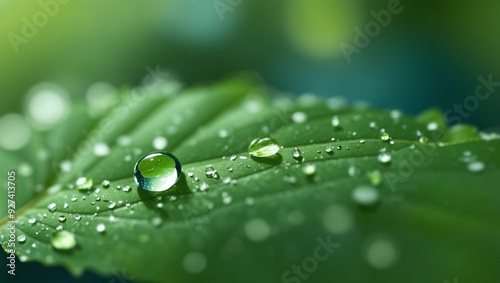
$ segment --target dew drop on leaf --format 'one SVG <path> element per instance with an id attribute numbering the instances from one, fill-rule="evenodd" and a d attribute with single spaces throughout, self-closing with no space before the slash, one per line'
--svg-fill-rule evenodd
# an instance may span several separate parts
<path id="1" fill-rule="evenodd" d="M 52 212 L 53 212 L 55 211 L 57 207 L 55 203 L 50 203 L 47 207 L 48 210 Z"/>
<path id="2" fill-rule="evenodd" d="M 107 156 L 110 152 L 109 146 L 106 143 L 100 142 L 94 145 L 93 151 L 96 156 Z"/>
<path id="3" fill-rule="evenodd" d="M 258 138 L 253 140 L 250 144 L 248 150 L 250 155 L 260 158 L 266 157 L 270 157 L 278 153 L 279 149 L 280 149 L 279 145 L 277 141 L 271 138 L 267 137 L 263 138 Z"/>
<path id="4" fill-rule="evenodd" d="M 474 162 L 470 162 L 467 166 L 469 171 L 472 172 L 479 172 L 483 170 L 484 170 L 485 166 L 483 162 L 479 161 L 472 161 Z"/>
<path id="5" fill-rule="evenodd" d="M 315 174 L 316 172 L 316 165 L 313 164 L 309 164 L 302 167 L 302 170 L 303 174 L 307 176 L 311 176 Z"/>
<path id="6" fill-rule="evenodd" d="M 84 177 L 81 177 L 77 179 L 75 183 L 77 189 L 80 190 L 90 190 L 92 187 L 93 183 L 92 179 Z"/>
<path id="7" fill-rule="evenodd" d="M 303 123 L 307 121 L 307 114 L 303 112 L 296 112 L 292 114 L 292 120 L 296 123 Z"/>
<path id="8" fill-rule="evenodd" d="M 390 162 L 392 158 L 390 154 L 383 152 L 385 153 L 380 153 L 377 158 L 380 163 L 382 163 L 386 164 Z"/>
<path id="9" fill-rule="evenodd" d="M 96 226 L 96 231 L 100 233 L 104 233 L 106 231 L 106 227 L 105 224 L 101 223 Z"/>
<path id="10" fill-rule="evenodd" d="M 390 135 L 388 133 L 384 132 L 382 134 L 381 132 L 380 139 L 383 141 L 388 141 L 390 139 Z"/>
<path id="11" fill-rule="evenodd" d="M 333 127 L 337 128 L 340 127 L 340 121 L 338 116 L 333 116 L 331 122 Z"/>
<path id="12" fill-rule="evenodd" d="M 298 148 L 294 148 L 292 152 L 292 154 L 293 158 L 298 159 L 299 159 L 303 156 L 301 156 L 301 152 Z"/>
<path id="13" fill-rule="evenodd" d="M 28 221 L 28 223 L 32 225 L 36 223 L 37 222 L 36 218 L 29 218 Z"/>
<path id="14" fill-rule="evenodd" d="M 167 138 L 160 136 L 154 138 L 152 144 L 154 149 L 158 150 L 162 150 L 166 148 L 168 144 Z"/>
<path id="15" fill-rule="evenodd" d="M 217 176 L 217 171 L 214 167 L 210 166 L 207 166 L 205 169 L 205 173 L 208 178 L 216 178 Z"/>
<path id="16" fill-rule="evenodd" d="M 25 235 L 21 235 L 17 237 L 18 242 L 20 243 L 24 243 L 26 241 L 26 237 Z"/>
<path id="17" fill-rule="evenodd" d="M 137 185 L 143 189 L 149 191 L 164 191 L 169 189 L 176 184 L 182 172 L 181 169 L 181 165 L 178 159 L 172 154 L 164 152 L 153 152 L 139 159 L 134 168 L 134 179 Z"/>
<path id="18" fill-rule="evenodd" d="M 70 250 L 76 247 L 77 243 L 76 239 L 73 233 L 66 231 L 58 231 L 53 234 L 51 238 L 51 243 L 52 245 L 55 249 L 65 251 Z"/>

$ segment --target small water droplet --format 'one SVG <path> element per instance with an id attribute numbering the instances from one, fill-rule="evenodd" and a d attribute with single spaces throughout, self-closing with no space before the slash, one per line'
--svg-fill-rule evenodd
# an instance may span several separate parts
<path id="1" fill-rule="evenodd" d="M 340 121 L 338 116 L 333 116 L 331 122 L 333 127 L 337 128 L 340 127 Z"/>
<path id="2" fill-rule="evenodd" d="M 206 269 L 207 263 L 206 257 L 202 254 L 198 252 L 189 252 L 183 259 L 183 265 L 184 269 L 189 273 L 194 274 L 196 274 L 201 272 Z"/>
<path id="3" fill-rule="evenodd" d="M 110 181 L 108 180 L 103 180 L 101 184 L 104 188 L 109 188 L 110 185 Z"/>
<path id="4" fill-rule="evenodd" d="M 386 132 L 382 132 L 380 136 L 380 139 L 383 141 L 388 141 L 390 139 L 390 135 Z"/>
<path id="5" fill-rule="evenodd" d="M 93 151 L 95 155 L 100 157 L 108 155 L 110 151 L 109 147 L 106 143 L 100 142 L 94 145 Z"/>
<path id="6" fill-rule="evenodd" d="M 280 148 L 277 141 L 271 138 L 267 137 L 263 138 L 258 138 L 253 140 L 250 144 L 248 150 L 250 155 L 260 158 L 273 156 L 273 155 L 277 154 Z"/>
<path id="7" fill-rule="evenodd" d="M 81 215 L 78 214 L 74 216 L 75 220 L 79 221 L 80 219 L 81 221 Z"/>
<path id="8" fill-rule="evenodd" d="M 360 144 L 364 144 L 365 143 L 365 139 L 360 139 L 359 142 Z"/>
<path id="9" fill-rule="evenodd" d="M 312 164 L 310 164 L 303 166 L 302 169 L 303 174 L 307 176 L 311 176 L 315 174 L 316 172 L 316 165 Z"/>
<path id="10" fill-rule="evenodd" d="M 70 250 L 76 247 L 77 243 L 76 239 L 73 233 L 66 231 L 60 231 L 53 233 L 51 239 L 51 243 L 54 248 L 58 250 Z"/>
<path id="11" fill-rule="evenodd" d="M 231 161 L 235 161 L 237 158 L 237 156 L 236 155 L 232 155 L 230 158 Z"/>
<path id="12" fill-rule="evenodd" d="M 26 240 L 26 236 L 24 235 L 19 235 L 17 238 L 18 242 L 20 243 L 24 243 Z"/>
<path id="13" fill-rule="evenodd" d="M 36 223 L 37 222 L 36 218 L 29 218 L 28 221 L 28 223 L 32 225 Z"/>
<path id="14" fill-rule="evenodd" d="M 331 155 L 333 155 L 334 147 L 332 146 L 326 146 L 325 151 L 327 153 Z"/>
<path id="15" fill-rule="evenodd" d="M 65 222 L 66 221 L 66 217 L 64 216 L 59 216 L 58 218 L 59 222 Z"/>
<path id="16" fill-rule="evenodd" d="M 108 208 L 111 209 L 115 208 L 116 206 L 116 202 L 111 202 L 108 204 Z"/>
<path id="17" fill-rule="evenodd" d="M 230 166 L 228 166 L 227 169 L 229 172 L 233 172 L 233 168 Z"/>
<path id="18" fill-rule="evenodd" d="M 48 210 L 52 212 L 53 212 L 55 211 L 57 207 L 55 203 L 50 203 L 47 207 Z"/>
<path id="19" fill-rule="evenodd" d="M 167 138 L 160 136 L 154 138 L 152 144 L 154 149 L 158 150 L 162 150 L 166 148 L 168 144 Z"/>
<path id="20" fill-rule="evenodd" d="M 220 129 L 218 133 L 218 136 L 221 138 L 226 138 L 229 134 L 227 130 L 225 129 Z"/>
<path id="21" fill-rule="evenodd" d="M 208 178 L 217 178 L 217 171 L 214 167 L 210 166 L 207 166 L 205 169 L 205 173 Z"/>
<path id="22" fill-rule="evenodd" d="M 303 123 L 307 121 L 307 114 L 303 112 L 296 112 L 292 114 L 292 120 L 296 123 Z"/>
<path id="23" fill-rule="evenodd" d="M 423 144 L 427 144 L 428 140 L 428 138 L 424 136 L 420 136 L 419 138 L 419 142 Z"/>
<path id="24" fill-rule="evenodd" d="M 77 189 L 80 190 L 90 190 L 92 187 L 93 183 L 92 179 L 84 177 L 81 177 L 77 179 L 75 183 Z"/>
<path id="25" fill-rule="evenodd" d="M 96 226 L 96 231 L 100 233 L 104 233 L 106 231 L 106 227 L 105 224 L 101 223 Z"/>
<path id="26" fill-rule="evenodd" d="M 427 124 L 427 130 L 432 131 L 433 131 L 437 130 L 439 126 L 437 122 L 431 122 Z"/>
<path id="27" fill-rule="evenodd" d="M 391 155 L 385 152 L 379 154 L 377 158 L 380 163 L 388 164 L 387 163 L 391 162 L 392 157 L 391 156 Z"/>
<path id="28" fill-rule="evenodd" d="M 377 203 L 379 199 L 379 195 L 378 191 L 374 188 L 369 186 L 360 186 L 356 188 L 355 188 L 352 193 L 352 197 L 355 202 L 360 205 L 367 206 L 373 205 Z"/>
<path id="29" fill-rule="evenodd" d="M 283 177 L 283 181 L 289 184 L 293 185 L 297 183 L 297 178 L 295 176 L 291 175 L 286 175 Z"/>
<path id="30" fill-rule="evenodd" d="M 130 192 L 131 190 L 131 186 L 126 185 L 124 186 L 123 186 L 122 190 L 125 192 Z"/>
<path id="31" fill-rule="evenodd" d="M 479 172 L 483 170 L 484 170 L 485 166 L 483 162 L 479 161 L 475 161 L 468 163 L 467 167 L 470 172 Z"/>
<path id="32" fill-rule="evenodd" d="M 297 159 L 301 159 L 302 157 L 301 152 L 298 148 L 294 148 L 292 152 L 292 154 L 293 158 Z"/>
<path id="33" fill-rule="evenodd" d="M 368 175 L 370 179 L 372 185 L 376 186 L 380 185 L 382 181 L 382 177 L 380 171 L 376 170 L 375 171 L 369 172 Z"/>
<path id="34" fill-rule="evenodd" d="M 136 164 L 134 168 L 134 181 L 143 189 L 149 191 L 164 191 L 169 189 L 176 184 L 182 172 L 179 160 L 173 154 L 162 152 L 154 152 L 142 157 Z"/>

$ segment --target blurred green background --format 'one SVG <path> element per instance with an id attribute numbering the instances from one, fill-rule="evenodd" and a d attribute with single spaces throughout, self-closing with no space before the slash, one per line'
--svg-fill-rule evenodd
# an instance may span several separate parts
<path id="1" fill-rule="evenodd" d="M 32 87 L 43 82 L 52 82 L 64 88 L 73 101 L 84 100 L 90 86 L 97 82 L 104 82 L 111 88 L 139 85 L 148 68 L 159 66 L 188 85 L 212 81 L 241 70 L 257 71 L 271 87 L 297 94 L 312 92 L 324 97 L 341 96 L 351 102 L 364 101 L 376 107 L 397 108 L 412 114 L 436 106 L 446 111 L 474 93 L 480 76 L 492 75 L 495 81 L 500 81 L 500 1 L 420 1 L 400 0 L 400 13 L 392 15 L 389 23 L 348 61 L 339 46 L 343 43 L 354 45 L 355 27 L 362 29 L 373 19 L 372 13 L 387 9 L 389 0 L 281 0 L 269 1 L 231 0 L 97 1 L 55 0 L 27 1 L 0 0 L 0 118 L 7 113 L 23 112 L 24 98 Z M 486 101 L 482 101 L 478 108 L 464 122 L 478 125 L 480 129 L 498 130 L 497 114 L 500 109 L 498 90 Z M 28 276 L 28 269 L 49 274 L 36 264 L 19 265 L 19 273 Z M 62 269 L 50 269 L 55 276 L 51 282 L 64 281 Z M 91 274 L 81 281 L 99 282 Z"/>

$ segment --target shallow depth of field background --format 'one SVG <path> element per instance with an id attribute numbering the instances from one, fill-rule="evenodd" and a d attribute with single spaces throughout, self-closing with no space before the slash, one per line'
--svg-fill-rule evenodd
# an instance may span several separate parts
<path id="1" fill-rule="evenodd" d="M 43 10 L 38 1 L 0 0 L 0 117 L 8 113 L 23 112 L 24 98 L 32 87 L 43 82 L 51 82 L 59 85 L 67 91 L 73 101 L 84 100 L 89 86 L 97 82 L 104 82 L 115 88 L 138 85 L 147 73 L 146 68 L 159 66 L 189 85 L 213 81 L 241 70 L 252 70 L 258 72 L 270 86 L 293 94 L 313 93 L 326 97 L 343 95 L 349 102 L 364 101 L 378 108 L 397 108 L 414 115 L 434 105 L 446 111 L 475 93 L 479 75 L 487 78 L 490 74 L 500 83 L 500 1 L 473 2 L 468 0 L 443 1 L 401 0 L 402 13 L 392 16 L 390 23 L 379 32 L 359 54 L 353 54 L 349 64 L 339 46 L 342 42 L 353 45 L 355 27 L 363 29 L 373 18 L 370 12 L 387 9 L 388 0 L 291 0 L 257 1 L 243 0 L 231 10 L 219 15 L 212 0 L 116 1 L 66 1 L 30 39 L 18 46 L 17 53 L 9 39 L 9 34 L 22 35 L 23 17 L 33 24 L 33 16 Z M 488 100 L 482 101 L 464 122 L 477 125 L 480 129 L 499 131 L 500 87 Z M 43 277 L 45 282 L 68 282 L 73 279 L 61 268 L 47 268 L 35 263 L 18 264 L 18 280 Z M 98 278 L 88 272 L 79 282 L 108 282 L 119 279 Z M 220 3 L 232 3 L 228 0 L 220 0 Z"/>

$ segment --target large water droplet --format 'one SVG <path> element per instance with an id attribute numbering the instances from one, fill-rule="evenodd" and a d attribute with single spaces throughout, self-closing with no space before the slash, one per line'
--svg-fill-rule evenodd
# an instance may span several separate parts
<path id="1" fill-rule="evenodd" d="M 269 157 L 274 155 L 278 152 L 280 148 L 277 141 L 271 138 L 267 137 L 263 138 L 258 138 L 253 140 L 250 144 L 248 150 L 249 150 L 249 154 L 255 157 L 261 158 L 265 157 Z"/>
<path id="2" fill-rule="evenodd" d="M 142 157 L 136 164 L 134 170 L 134 178 L 136 183 L 143 189 L 149 191 L 164 191 L 170 189 L 178 180 L 181 174 L 181 165 L 178 159 L 173 154 L 162 152 L 154 152 Z"/>
<path id="3" fill-rule="evenodd" d="M 51 243 L 54 248 L 58 250 L 70 250 L 76 247 L 77 243 L 76 239 L 73 233 L 66 231 L 59 231 L 55 233 L 54 233 L 51 238 Z"/>

